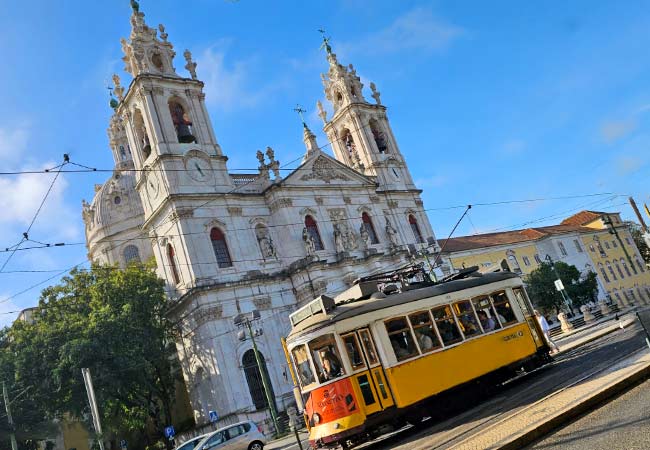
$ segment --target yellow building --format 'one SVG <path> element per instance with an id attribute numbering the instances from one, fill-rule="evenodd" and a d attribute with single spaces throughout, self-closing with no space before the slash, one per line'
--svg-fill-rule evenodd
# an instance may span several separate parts
<path id="1" fill-rule="evenodd" d="M 620 214 L 594 211 L 582 211 L 556 225 L 503 232 L 482 234 L 452 238 L 447 241 L 440 241 L 443 251 L 455 270 L 476 265 L 482 272 L 506 265 L 511 270 L 525 276 L 537 268 L 545 260 L 560 261 L 576 266 L 582 273 L 595 272 L 598 280 L 598 299 L 604 299 L 608 297 L 623 306 L 635 304 L 650 304 L 650 274 L 626 225 L 620 220 Z"/>

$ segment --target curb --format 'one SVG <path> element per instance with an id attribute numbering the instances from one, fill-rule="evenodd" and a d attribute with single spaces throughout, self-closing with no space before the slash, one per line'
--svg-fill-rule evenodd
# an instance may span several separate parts
<path id="1" fill-rule="evenodd" d="M 603 403 L 608 399 L 628 389 L 650 377 L 650 365 L 647 366 L 613 384 L 602 389 L 592 396 L 579 403 L 578 403 L 559 413 L 545 422 L 533 428 L 524 431 L 508 442 L 503 444 L 497 444 L 489 449 L 494 450 L 517 450 L 533 442 L 565 424 L 566 422 L 591 410 Z"/>
<path id="2" fill-rule="evenodd" d="M 566 344 L 566 349 L 562 349 L 555 355 L 558 355 L 596 340 L 608 334 L 610 334 L 620 329 L 620 325 L 611 325 L 612 328 L 604 329 L 602 333 L 597 332 L 574 345 L 570 344 L 571 343 Z M 623 327 L 626 328 L 635 322 L 637 318 L 627 318 L 625 321 L 621 320 Z M 561 344 L 557 338 L 555 341 L 559 348 Z"/>

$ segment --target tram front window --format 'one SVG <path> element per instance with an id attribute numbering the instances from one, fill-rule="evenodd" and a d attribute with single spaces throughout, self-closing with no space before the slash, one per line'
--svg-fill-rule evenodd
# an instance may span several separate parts
<path id="1" fill-rule="evenodd" d="M 444 345 L 450 345 L 458 342 L 462 340 L 462 337 L 453 316 L 450 305 L 446 305 L 444 306 L 438 307 L 432 310 L 432 314 Z"/>
<path id="2" fill-rule="evenodd" d="M 505 291 L 501 291 L 491 295 L 493 303 L 497 313 L 498 318 L 503 326 L 510 325 L 517 322 L 517 319 Z"/>
<path id="3" fill-rule="evenodd" d="M 358 342 L 354 333 L 342 336 L 346 351 L 353 371 L 366 367 L 362 357 Z"/>
<path id="4" fill-rule="evenodd" d="M 478 320 L 469 301 L 462 301 L 453 304 L 454 311 L 459 321 L 461 329 L 466 337 L 470 337 L 481 334 L 481 330 L 478 324 Z"/>
<path id="5" fill-rule="evenodd" d="M 393 350 L 398 361 L 400 361 L 418 355 L 418 350 L 415 344 L 411 330 L 405 317 L 401 317 L 386 321 L 385 324 Z"/>
<path id="6" fill-rule="evenodd" d="M 305 387 L 315 382 L 315 378 L 309 361 L 308 354 L 307 350 L 305 345 L 301 345 L 292 349 L 292 354 L 297 373 L 300 380 L 302 386 Z"/>
<path id="7" fill-rule="evenodd" d="M 318 378 L 321 383 L 335 379 L 345 374 L 341 361 L 340 354 L 337 347 L 335 339 L 333 334 L 328 334 L 312 340 L 309 344 L 309 348 L 318 371 Z"/>

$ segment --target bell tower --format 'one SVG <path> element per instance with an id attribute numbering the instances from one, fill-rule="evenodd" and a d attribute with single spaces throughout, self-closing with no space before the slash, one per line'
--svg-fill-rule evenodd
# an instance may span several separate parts
<path id="1" fill-rule="evenodd" d="M 329 38 L 323 37 L 323 47 L 326 51 L 329 68 L 328 73 L 321 75 L 327 100 L 331 103 L 334 111 L 333 115 L 328 121 L 327 114 L 319 100 L 317 104 L 319 115 L 324 123 L 324 130 L 332 146 L 337 159 L 366 175 L 376 177 L 381 190 L 406 190 L 415 189 L 411 175 L 395 139 L 386 114 L 386 107 L 381 104 L 380 95 L 374 83 L 370 83 L 374 104 L 368 102 L 363 94 L 363 85 L 352 64 L 345 66 L 340 64 L 329 43 Z"/>
<path id="2" fill-rule="evenodd" d="M 188 76 L 179 76 L 174 65 L 175 52 L 164 26 L 160 24 L 157 29 L 149 27 L 146 23 L 138 2 L 132 0 L 131 31 L 129 38 L 121 40 L 125 70 L 134 78 L 126 90 L 120 85 L 119 77 L 114 77 L 116 99 L 112 104 L 115 110 L 114 123 L 123 128 L 137 176 L 136 186 L 143 199 L 146 220 L 170 195 L 189 193 L 216 193 L 229 191 L 233 186 L 227 172 L 226 161 L 215 135 L 205 104 L 204 83 L 197 78 L 196 65 L 187 49 L 184 54 Z"/>

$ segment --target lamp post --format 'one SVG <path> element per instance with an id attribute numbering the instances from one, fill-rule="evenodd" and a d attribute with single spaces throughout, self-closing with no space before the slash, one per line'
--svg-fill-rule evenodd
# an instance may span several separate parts
<path id="1" fill-rule="evenodd" d="M 562 289 L 558 289 L 563 299 L 566 308 L 572 313 L 572 301 L 562 285 Z M 557 271 L 552 258 L 548 253 L 545 258 L 550 264 L 553 271 L 557 278 L 561 283 L 561 279 Z"/>
<path id="2" fill-rule="evenodd" d="M 262 363 L 257 347 L 251 322 L 260 320 L 260 314 L 258 310 L 253 310 L 252 312 L 245 314 L 238 314 L 234 319 L 234 323 L 238 328 L 242 328 L 243 340 L 246 338 L 245 333 L 247 329 L 252 344 L 256 362 L 269 408 L 271 416 L 274 426 L 276 435 L 280 433 L 281 431 L 278 420 L 278 415 L 275 407 L 275 403 L 271 391 Z"/>

